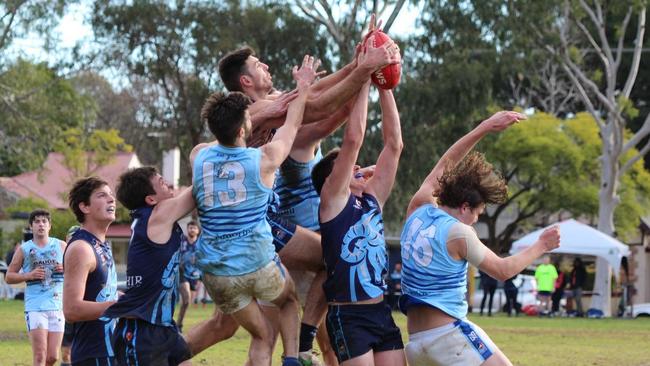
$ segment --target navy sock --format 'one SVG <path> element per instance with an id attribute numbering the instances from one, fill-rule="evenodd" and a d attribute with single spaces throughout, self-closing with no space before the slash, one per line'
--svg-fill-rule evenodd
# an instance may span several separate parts
<path id="1" fill-rule="evenodd" d="M 301 323 L 300 333 L 299 346 L 299 352 L 305 352 L 311 350 L 313 346 L 313 341 L 319 328 L 303 323 Z"/>
<path id="2" fill-rule="evenodd" d="M 301 366 L 301 364 L 298 359 L 299 358 L 293 357 L 284 357 L 283 359 L 282 366 Z"/>

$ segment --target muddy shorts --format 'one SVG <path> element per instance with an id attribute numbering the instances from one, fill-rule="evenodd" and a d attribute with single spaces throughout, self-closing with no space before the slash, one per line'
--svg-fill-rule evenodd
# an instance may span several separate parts
<path id="1" fill-rule="evenodd" d="M 247 306 L 254 298 L 263 302 L 270 302 L 278 298 L 281 294 L 284 288 L 285 282 L 285 273 L 278 256 L 277 256 L 263 267 L 251 273 L 238 276 L 217 276 L 206 273 L 203 274 L 203 282 L 210 296 L 214 301 L 219 310 L 225 314 L 231 314 L 240 310 Z"/>

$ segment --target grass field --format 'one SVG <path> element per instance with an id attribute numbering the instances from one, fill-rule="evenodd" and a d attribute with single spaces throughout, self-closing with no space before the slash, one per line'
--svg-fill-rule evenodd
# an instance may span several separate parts
<path id="1" fill-rule="evenodd" d="M 650 366 L 650 318 L 630 320 L 606 319 L 599 320 L 555 318 L 551 319 L 526 317 L 510 318 L 498 316 L 492 318 L 473 316 L 469 318 L 482 327 L 511 360 L 516 365 L 545 366 L 571 365 L 636 366 L 645 365 Z M 31 350 L 25 330 L 23 311 L 23 303 L 18 301 L 1 301 L 0 306 L 0 366 L 31 365 Z M 203 365 L 226 366 L 243 364 L 247 351 L 248 335 L 240 329 L 234 338 L 213 347 L 196 356 L 193 360 L 193 365 Z M 209 305 L 206 309 L 190 308 L 185 325 L 186 329 L 213 313 Z M 405 332 L 405 318 L 400 314 L 394 313 L 396 320 Z M 279 364 L 280 347 L 276 347 L 275 364 Z"/>

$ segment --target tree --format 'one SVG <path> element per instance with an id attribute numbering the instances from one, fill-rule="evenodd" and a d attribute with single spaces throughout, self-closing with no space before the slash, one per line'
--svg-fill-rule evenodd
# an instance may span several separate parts
<path id="1" fill-rule="evenodd" d="M 70 226 L 79 225 L 73 213 L 69 210 L 59 210 L 50 208 L 45 200 L 31 197 L 18 200 L 13 206 L 7 208 L 7 212 L 11 214 L 19 213 L 28 214 L 32 211 L 39 208 L 49 210 L 51 217 L 51 224 L 50 237 L 54 237 L 64 241 Z M 13 242 L 22 240 L 22 227 L 10 235 L 13 244 Z M 25 226 L 27 226 L 27 222 L 25 222 Z"/>
<path id="2" fill-rule="evenodd" d="M 45 38 L 45 47 L 51 46 L 51 29 L 57 24 L 65 9 L 72 1 L 68 0 L 6 0 L 0 3 L 0 70 L 3 69 L 3 65 L 7 60 L 2 56 L 4 51 L 11 45 L 14 39 L 25 35 L 30 32 L 35 32 Z"/>
<path id="3" fill-rule="evenodd" d="M 104 0 L 95 2 L 92 22 L 96 39 L 105 44 L 104 55 L 107 62 L 125 71 L 133 83 L 141 85 L 149 104 L 142 110 L 149 115 L 142 119 L 161 136 L 161 143 L 168 147 L 179 146 L 185 161 L 184 176 L 188 182 L 191 174 L 187 158 L 191 147 L 208 138 L 205 127 L 199 117 L 201 106 L 211 91 L 222 87 L 217 74 L 217 62 L 226 52 L 246 44 L 255 48 L 274 73 L 274 84 L 280 88 L 292 86 L 290 68 L 306 53 L 325 56 L 325 40 L 318 36 L 314 25 L 294 15 L 289 8 L 280 4 L 250 5 L 242 8 L 239 1 L 228 1 L 223 3 L 178 1 L 174 3 L 138 2 L 131 4 Z"/>
<path id="4" fill-rule="evenodd" d="M 138 158 L 145 164 L 155 165 L 160 161 L 162 154 L 162 147 L 157 138 L 150 138 L 160 131 L 153 126 L 148 118 L 151 114 L 144 108 L 152 104 L 148 94 L 143 89 L 146 84 L 137 82 L 118 90 L 110 84 L 108 80 L 96 72 L 84 71 L 71 78 L 71 82 L 78 93 L 93 100 L 96 106 L 91 110 L 92 114 L 86 121 L 86 130 L 92 130 L 96 129 L 105 130 L 116 129 L 126 144 L 137 147 Z"/>
<path id="5" fill-rule="evenodd" d="M 295 0 L 296 5 L 306 17 L 315 23 L 324 27 L 333 40 L 336 46 L 336 53 L 339 59 L 339 67 L 343 63 L 348 62 L 354 54 L 355 46 L 361 38 L 362 30 L 367 27 L 370 14 L 376 14 L 378 19 L 383 17 L 392 8 L 390 15 L 383 27 L 387 33 L 403 6 L 406 0 L 387 0 L 383 1 L 349 0 L 342 3 L 339 1 L 335 2 L 324 0 Z"/>
<path id="6" fill-rule="evenodd" d="M 402 43 L 403 61 L 403 78 L 395 91 L 395 95 L 400 114 L 404 144 L 397 181 L 391 195 L 384 208 L 385 228 L 389 234 L 398 234 L 401 230 L 406 208 L 410 199 L 437 160 L 451 143 L 470 130 L 477 121 L 489 115 L 490 106 L 494 104 L 493 80 L 496 72 L 496 47 L 482 38 L 482 25 L 467 16 L 466 10 L 457 1 L 429 0 L 422 5 L 423 11 L 418 18 L 418 25 L 426 31 L 422 34 L 411 37 Z M 359 157 L 361 163 L 374 162 L 381 146 L 381 129 L 377 128 L 379 113 L 370 113 L 364 145 Z M 476 49 L 487 50 L 476 54 Z"/>
<path id="7" fill-rule="evenodd" d="M 621 176 L 619 192 L 620 202 L 617 206 L 614 213 L 615 235 L 624 240 L 632 240 L 638 233 L 638 223 L 639 217 L 647 215 L 650 204 L 650 172 L 644 168 L 642 160 L 638 160 Z M 586 170 L 592 172 L 587 178 L 598 183 L 601 172 L 599 157 L 602 152 L 603 141 L 600 137 L 600 126 L 589 113 L 584 112 L 579 114 L 575 118 L 565 121 L 565 130 L 580 147 L 585 152 L 586 160 L 589 164 Z M 621 158 L 624 162 L 640 152 L 634 148 Z M 627 129 L 622 132 L 629 138 L 634 134 Z M 582 182 L 577 183 L 582 186 Z"/>
<path id="8" fill-rule="evenodd" d="M 92 175 L 97 169 L 110 163 L 117 152 L 121 151 L 128 152 L 132 151 L 132 147 L 124 142 L 120 136 L 118 131 L 114 129 L 105 130 L 97 129 L 90 131 L 83 130 L 80 128 L 72 128 L 63 132 L 61 139 L 56 142 L 55 146 L 55 150 L 63 154 L 64 158 L 64 163 L 73 173 L 73 177 L 71 183 L 80 178 Z"/>
<path id="9" fill-rule="evenodd" d="M 599 198 L 598 230 L 610 235 L 615 235 L 614 217 L 616 209 L 621 202 L 622 179 L 650 150 L 650 141 L 641 144 L 650 134 L 650 113 L 634 135 L 626 133 L 627 121 L 636 117 L 638 112 L 630 98 L 636 82 L 643 49 L 646 18 L 646 0 L 604 3 L 599 0 L 564 0 L 555 7 L 555 17 L 547 19 L 545 23 L 531 22 L 532 29 L 538 36 L 539 42 L 560 65 L 575 87 L 586 109 L 597 122 L 602 142 L 600 158 L 601 166 Z M 611 269 L 604 259 L 597 258 L 596 293 L 591 304 L 610 315 Z M 632 42 L 626 42 L 627 31 L 634 26 L 634 38 Z M 628 68 L 623 69 L 622 65 L 627 55 L 632 59 Z M 530 4 L 522 0 L 519 5 L 528 12 Z M 626 48 L 632 49 L 631 55 L 626 53 Z M 639 152 L 632 153 L 640 144 Z"/>
<path id="10" fill-rule="evenodd" d="M 583 215 L 592 216 L 597 212 L 596 200 L 598 189 L 593 178 L 597 176 L 598 170 L 591 160 L 592 156 L 584 142 L 576 140 L 568 130 L 568 123 L 550 115 L 538 112 L 525 121 L 487 140 L 478 149 L 484 149 L 488 161 L 492 162 L 508 183 L 509 197 L 505 203 L 491 207 L 480 217 L 480 221 L 486 224 L 488 229 L 488 244 L 496 253 L 507 253 L 512 243 L 513 235 L 521 233 L 526 228 L 532 228 L 546 217 L 562 212 L 567 212 L 576 218 Z M 581 115 L 576 121 L 569 121 L 574 124 L 590 124 L 589 116 Z M 507 224 L 499 233 L 497 225 L 498 219 Z"/>
<path id="11" fill-rule="evenodd" d="M 19 60 L 8 69 L 0 74 L 0 85 L 7 94 L 0 93 L 0 138 L 3 142 L 0 146 L 0 176 L 12 176 L 26 171 L 40 168 L 47 155 L 53 148 L 54 143 L 65 129 L 78 127 L 83 124 L 87 110 L 92 104 L 89 99 L 79 96 L 69 82 L 59 77 L 56 72 L 44 64 L 34 64 L 25 60 Z"/>

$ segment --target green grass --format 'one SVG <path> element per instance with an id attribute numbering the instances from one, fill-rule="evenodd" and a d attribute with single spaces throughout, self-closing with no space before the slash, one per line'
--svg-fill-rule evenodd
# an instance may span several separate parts
<path id="1" fill-rule="evenodd" d="M 650 318 L 645 318 L 632 320 L 604 319 L 600 320 L 555 318 L 551 319 L 530 317 L 508 318 L 504 316 L 488 317 L 473 316 L 469 318 L 482 327 L 511 360 L 516 365 L 545 366 L 569 365 L 600 366 L 611 365 L 650 366 Z M 23 312 L 23 303 L 16 301 L 1 301 L 0 306 L 0 365 L 29 365 L 31 361 L 31 350 L 26 333 Z M 246 357 L 249 337 L 241 328 L 232 339 L 216 345 L 193 358 L 193 365 L 242 365 Z M 189 308 L 186 321 L 186 329 L 212 314 L 212 306 L 202 309 Z M 394 313 L 395 319 L 405 333 L 405 318 L 400 314 Z M 276 347 L 275 364 L 279 364 L 280 347 Z"/>

